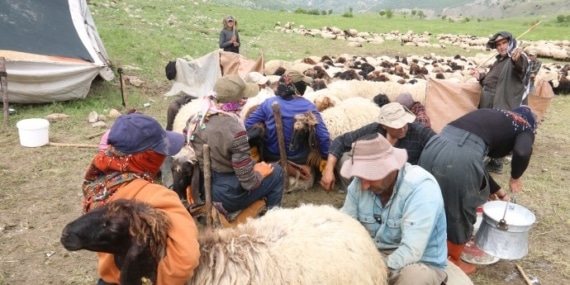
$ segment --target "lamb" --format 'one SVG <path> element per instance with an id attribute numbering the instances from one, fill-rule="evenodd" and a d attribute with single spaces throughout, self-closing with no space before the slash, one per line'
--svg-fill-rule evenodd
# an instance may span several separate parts
<path id="1" fill-rule="evenodd" d="M 387 285 L 387 269 L 382 257 L 368 233 L 358 221 L 329 205 L 309 205 L 305 204 L 295 208 L 276 208 L 269 210 L 262 218 L 250 219 L 234 228 L 208 229 L 200 234 L 199 240 L 201 254 L 199 264 L 188 284 L 374 284 Z M 146 204 L 131 200 L 117 200 L 85 214 L 67 225 L 62 232 L 61 242 L 65 248 L 72 251 L 84 249 L 92 251 L 109 252 L 114 254 L 117 260 L 122 260 L 121 285 L 140 284 L 140 277 L 147 276 L 152 282 L 158 268 L 131 266 L 124 265 L 134 264 L 156 265 L 162 256 L 157 254 L 165 248 L 164 233 L 169 226 L 164 214 Z M 129 255 L 124 250 L 132 247 L 139 248 L 142 244 L 146 247 L 141 255 Z"/>

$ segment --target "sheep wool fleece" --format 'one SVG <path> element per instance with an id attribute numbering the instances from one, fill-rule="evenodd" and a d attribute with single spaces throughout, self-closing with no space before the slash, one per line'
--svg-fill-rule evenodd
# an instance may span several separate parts
<path id="1" fill-rule="evenodd" d="M 119 199 L 125 199 L 141 201 L 149 204 L 153 207 L 162 211 L 167 215 L 171 222 L 171 226 L 168 230 L 168 236 L 165 255 L 160 261 L 158 267 L 157 285 L 182 285 L 193 276 L 195 270 L 198 265 L 200 255 L 198 239 L 198 231 L 196 225 L 188 212 L 181 203 L 177 194 L 161 185 L 150 183 L 142 179 L 137 179 L 127 183 L 116 191 L 114 195 L 109 198 L 109 202 Z M 99 261 L 98 270 L 100 276 L 105 282 L 119 284 L 120 272 L 116 266 L 112 254 L 104 253 L 97 253 Z"/>

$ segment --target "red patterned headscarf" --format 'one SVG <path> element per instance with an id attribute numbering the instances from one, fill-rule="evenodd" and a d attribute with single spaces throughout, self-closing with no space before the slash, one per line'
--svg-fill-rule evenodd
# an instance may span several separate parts
<path id="1" fill-rule="evenodd" d="M 109 146 L 107 150 L 103 152 L 99 152 L 94 158 L 86 172 L 82 188 L 84 196 L 83 203 L 83 212 L 86 213 L 99 206 L 103 205 L 107 202 L 108 198 L 112 196 L 122 184 L 138 178 L 144 179 L 152 183 L 164 160 L 165 156 L 150 149 L 139 153 L 126 155 Z"/>

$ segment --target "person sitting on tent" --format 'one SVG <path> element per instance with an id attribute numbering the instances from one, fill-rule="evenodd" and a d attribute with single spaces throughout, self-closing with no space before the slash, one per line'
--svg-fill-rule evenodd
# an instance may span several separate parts
<path id="1" fill-rule="evenodd" d="M 428 116 L 425 108 L 419 101 L 414 101 L 412 95 L 408 92 L 403 92 L 396 97 L 396 102 L 399 102 L 403 106 L 407 108 L 416 116 L 416 120 L 413 122 L 419 123 L 426 127 L 431 128 L 431 124 L 429 116 Z"/>
<path id="2" fill-rule="evenodd" d="M 395 148 L 382 135 L 375 133 L 361 138 L 352 145 L 352 158 L 344 162 L 340 174 L 347 178 L 354 177 L 350 185 L 341 211 L 360 221 L 369 233 L 379 250 L 384 254 L 388 272 L 389 284 L 415 284 L 438 285 L 447 280 L 446 268 L 447 264 L 447 256 L 445 247 L 446 233 L 446 219 L 441 191 L 435 178 L 423 168 L 407 163 L 407 153 L 405 149 Z"/>
<path id="3" fill-rule="evenodd" d="M 220 33 L 219 40 L 219 47 L 225 51 L 233 52 L 239 54 L 240 41 L 239 34 L 237 30 L 237 25 L 238 25 L 237 21 L 233 16 L 229 15 L 223 19 L 223 28 Z"/>
<path id="4" fill-rule="evenodd" d="M 236 113 L 219 108 L 225 104 L 235 103 L 246 97 L 248 90 L 259 89 L 255 84 L 247 83 L 237 74 L 230 74 L 222 77 L 215 82 L 213 95 L 204 97 L 207 103 L 197 116 L 191 119 L 186 130 L 187 139 L 194 150 L 199 163 L 200 170 L 204 173 L 203 145 L 207 144 L 210 148 L 212 200 L 217 210 L 231 223 L 232 219 L 229 214 L 242 210 L 261 199 L 265 199 L 268 208 L 276 207 L 281 205 L 283 188 L 283 179 L 282 168 L 277 164 L 270 164 L 263 162 L 256 163 L 250 156 L 250 149 L 246 132 L 242 121 Z"/>
<path id="5" fill-rule="evenodd" d="M 277 96 L 269 98 L 262 102 L 258 108 L 246 119 L 245 124 L 246 130 L 259 123 L 264 123 L 265 127 L 263 159 L 267 161 L 280 161 L 280 155 L 276 123 L 273 115 L 272 104 L 276 101 L 279 105 L 282 119 L 284 140 L 287 147 L 286 151 L 288 160 L 293 163 L 287 171 L 292 176 L 299 175 L 303 179 L 308 181 L 311 177 L 310 167 L 307 167 L 310 154 L 313 149 L 308 145 L 301 143 L 297 145 L 292 144 L 294 133 L 295 116 L 309 113 L 314 116 L 316 123 L 314 126 L 314 133 L 318 145 L 319 161 L 326 159 L 329 150 L 330 142 L 330 135 L 326 126 L 324 123 L 320 114 L 312 102 L 302 97 L 308 84 L 312 83 L 312 78 L 308 77 L 297 71 L 291 71 L 280 77 L 276 94 Z M 299 170 L 298 165 L 306 166 Z"/>
<path id="6" fill-rule="evenodd" d="M 466 244 L 470 240 L 477 215 L 476 211 L 477 207 L 485 203 L 491 194 L 495 194 L 500 200 L 509 201 L 509 194 L 498 185 L 485 169 L 483 160 L 486 155 L 492 158 L 502 157 L 512 152 L 511 175 L 509 186 L 511 193 L 519 193 L 523 188 L 522 177 L 530 162 L 535 135 L 537 117 L 528 106 L 521 106 L 509 111 L 485 108 L 470 112 L 447 124 L 440 133 L 433 137 L 420 156 L 419 165 L 431 173 L 437 180 L 443 195 L 447 217 L 447 243 L 449 259 L 457 265 L 467 274 L 475 272 L 475 266 L 461 261 L 461 254 Z"/>

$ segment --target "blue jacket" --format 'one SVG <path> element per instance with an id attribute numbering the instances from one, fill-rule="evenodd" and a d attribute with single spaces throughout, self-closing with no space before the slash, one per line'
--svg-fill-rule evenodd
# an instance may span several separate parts
<path id="1" fill-rule="evenodd" d="M 361 189 L 361 180 L 355 177 L 349 186 L 345 202 L 341 210 L 359 221 L 368 231 L 379 250 L 394 250 L 386 259 L 387 266 L 398 271 L 407 265 L 420 262 L 445 270 L 447 262 L 446 229 L 446 220 L 442 195 L 436 180 L 431 174 L 419 166 L 411 165 L 407 163 L 400 171 L 395 185 L 394 192 L 385 207 L 382 207 L 380 199 L 375 193 Z"/>
<path id="2" fill-rule="evenodd" d="M 275 120 L 273 115 L 272 106 L 273 102 L 279 103 L 283 126 L 285 145 L 287 149 L 287 156 L 292 157 L 304 153 L 309 152 L 301 146 L 295 151 L 290 151 L 288 147 L 292 137 L 294 120 L 295 115 L 305 113 L 310 110 L 319 121 L 315 128 L 320 153 L 322 158 L 326 159 L 328 155 L 330 143 L 330 135 L 326 126 L 323 122 L 322 117 L 312 102 L 302 97 L 296 97 L 291 100 L 285 100 L 279 96 L 275 96 L 267 99 L 261 103 L 259 107 L 249 116 L 245 122 L 246 129 L 259 122 L 264 122 L 266 126 L 265 145 L 267 151 L 274 155 L 279 155 L 279 150 Z"/>

